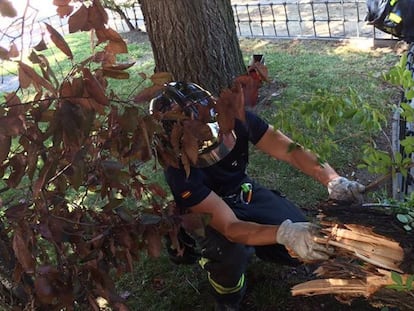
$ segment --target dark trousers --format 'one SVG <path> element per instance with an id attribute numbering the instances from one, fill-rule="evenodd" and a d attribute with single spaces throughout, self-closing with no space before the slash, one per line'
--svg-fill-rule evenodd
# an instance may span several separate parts
<path id="1" fill-rule="evenodd" d="M 260 259 L 285 265 L 295 266 L 301 263 L 297 260 L 290 257 L 285 247 L 276 243 L 276 235 L 275 238 L 275 244 L 271 245 L 253 247 L 230 242 L 222 235 L 210 227 L 207 227 L 205 231 L 205 237 L 197 239 L 202 250 L 203 262 L 202 266 L 207 271 L 213 294 L 218 302 L 233 304 L 240 302 L 243 296 L 246 284 L 244 275 L 250 256 L 255 252 Z M 264 224 L 269 224 L 280 225 L 285 219 L 290 219 L 294 222 L 306 221 L 306 217 L 297 206 L 280 194 L 253 183 L 253 193 L 251 202 L 248 204 L 242 202 L 239 195 L 230 196 L 224 199 L 232 209 L 239 219 Z"/>

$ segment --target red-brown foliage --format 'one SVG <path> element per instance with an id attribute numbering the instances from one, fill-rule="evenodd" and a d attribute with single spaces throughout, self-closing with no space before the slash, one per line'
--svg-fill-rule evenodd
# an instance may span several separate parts
<path id="1" fill-rule="evenodd" d="M 188 119 L 180 112 L 154 118 L 143 112 L 148 101 L 172 79 L 169 73 L 157 73 L 148 78 L 154 85 L 134 95 L 134 100 L 122 100 L 108 89 L 107 78 L 129 79 L 128 70 L 134 63 L 116 63 L 116 55 L 128 52 L 126 43 L 118 33 L 107 26 L 108 17 L 99 0 L 94 0 L 90 6 L 82 4 L 75 10 L 70 0 L 53 0 L 60 17 L 69 16 L 69 32 L 92 31 L 97 39 L 96 44 L 102 47 L 87 59 L 77 64 L 59 82 L 42 51 L 47 50 L 47 44 L 43 39 L 33 47 L 29 57 L 30 64 L 17 59 L 18 67 L 19 89 L 5 95 L 0 111 L 0 173 L 7 185 L 1 192 L 12 193 L 0 201 L 0 207 L 5 210 L 0 237 L 0 243 L 3 248 L 1 265 L 11 264 L 11 271 L 0 271 L 2 277 L 7 277 L 19 291 L 12 290 L 13 299 L 8 302 L 17 310 L 22 310 L 29 305 L 39 310 L 73 310 L 75 304 L 85 309 L 98 310 L 96 298 L 102 296 L 116 310 L 128 310 L 123 300 L 116 292 L 113 277 L 132 270 L 134 262 L 145 252 L 150 256 L 160 256 L 162 235 L 169 234 L 176 249 L 181 251 L 176 237 L 177 225 L 190 226 L 201 225 L 189 217 L 172 216 L 173 204 L 166 201 L 166 193 L 160 186 L 152 183 L 141 172 L 142 164 L 155 156 L 162 165 L 178 165 L 178 153 L 186 170 L 196 161 L 198 141 L 208 138 L 210 134 L 206 125 L 198 121 Z M 233 90 L 226 90 L 221 94 L 217 107 L 222 131 L 227 132 L 233 128 L 234 118 L 243 116 L 244 96 L 242 87 L 254 88 L 249 76 L 240 79 Z M 63 36 L 49 24 L 44 24 L 52 42 L 69 60 L 73 60 L 73 52 Z M 163 144 L 161 138 L 166 136 L 160 122 L 164 116 L 177 121 L 168 145 Z M 0 47 L 0 60 L 13 61 L 21 54 L 12 43 L 9 48 Z M 3 16 L 16 16 L 10 1 L 1 1 L 0 11 Z M 35 94 L 31 102 L 22 102 L 25 89 L 33 90 Z M 132 199 L 139 208 L 126 208 L 128 199 Z"/>

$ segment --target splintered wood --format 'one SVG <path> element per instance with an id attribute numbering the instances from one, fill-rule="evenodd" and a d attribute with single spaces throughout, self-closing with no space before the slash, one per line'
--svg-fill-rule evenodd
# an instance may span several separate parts
<path id="1" fill-rule="evenodd" d="M 329 237 L 324 239 L 320 238 L 316 239 L 320 243 L 325 244 L 345 250 L 349 251 L 355 257 L 379 267 L 395 271 L 402 273 L 403 271 L 399 268 L 404 256 L 404 252 L 398 243 L 376 234 L 372 232 L 369 228 L 365 228 L 357 225 L 350 225 L 345 224 L 343 228 L 340 228 L 338 224 L 332 224 L 326 223 L 321 225 L 329 226 L 321 230 Z"/>
<path id="2" fill-rule="evenodd" d="M 390 227 L 379 232 L 390 232 L 391 237 L 387 235 L 379 234 L 370 223 L 375 216 L 375 212 L 369 217 L 365 217 L 370 210 L 356 209 L 362 211 L 362 215 L 354 214 L 355 221 L 351 224 L 352 211 L 339 208 L 337 211 L 339 215 L 335 216 L 335 206 L 333 211 L 329 211 L 332 216 L 328 217 L 323 213 L 318 216 L 321 227 L 320 232 L 322 236 L 315 239 L 319 243 L 324 244 L 334 249 L 334 255 L 328 261 L 321 263 L 315 274 L 319 278 L 293 286 L 291 291 L 293 296 L 302 295 L 317 295 L 332 294 L 341 300 L 351 300 L 356 297 L 371 297 L 380 290 L 395 283 L 392 277 L 393 272 L 400 274 L 404 283 L 413 271 L 405 271 L 401 266 L 407 266 L 405 261 L 412 259 L 412 249 L 401 246 L 401 241 L 395 240 L 396 232 L 391 232 L 395 226 L 393 222 L 394 215 L 387 215 L 389 221 L 377 225 Z M 341 212 L 344 216 L 348 223 L 341 222 Z M 385 220 L 384 214 L 377 219 Z M 404 232 L 397 231 L 404 237 Z"/>

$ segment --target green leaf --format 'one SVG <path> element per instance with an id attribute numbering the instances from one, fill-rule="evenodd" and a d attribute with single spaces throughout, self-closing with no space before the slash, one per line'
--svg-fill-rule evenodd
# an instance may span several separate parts
<path id="1" fill-rule="evenodd" d="M 414 279 L 414 275 L 409 275 L 407 278 L 406 283 L 406 287 L 408 291 L 411 291 L 413 288 Z"/>
<path id="2" fill-rule="evenodd" d="M 409 225 L 404 225 L 403 228 L 407 231 L 411 231 L 412 229 L 413 228 Z"/>
<path id="3" fill-rule="evenodd" d="M 405 97 L 409 100 L 413 99 L 414 97 L 414 89 L 410 89 L 405 93 Z"/>
<path id="4" fill-rule="evenodd" d="M 396 216 L 399 221 L 404 224 L 407 224 L 410 220 L 406 214 L 397 214 Z"/>
<path id="5" fill-rule="evenodd" d="M 398 285 L 402 286 L 403 284 L 403 280 L 400 274 L 396 272 L 392 271 L 391 273 L 391 277 L 394 282 Z"/>

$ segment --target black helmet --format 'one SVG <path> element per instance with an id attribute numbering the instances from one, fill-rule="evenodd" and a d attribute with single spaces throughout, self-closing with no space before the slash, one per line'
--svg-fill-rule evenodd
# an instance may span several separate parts
<path id="1" fill-rule="evenodd" d="M 206 167 L 212 165 L 222 159 L 233 149 L 236 139 L 235 133 L 232 131 L 228 134 L 224 134 L 220 132 L 219 125 L 216 118 L 216 112 L 215 108 L 216 102 L 212 94 L 195 83 L 181 82 L 169 82 L 160 94 L 151 100 L 149 109 L 151 114 L 155 115 L 162 123 L 167 136 L 170 137 L 174 124 L 184 119 L 200 121 L 208 126 L 210 132 L 207 139 L 198 137 L 198 157 L 196 163 L 191 163 L 196 167 Z M 182 117 L 169 117 L 175 112 Z"/>

